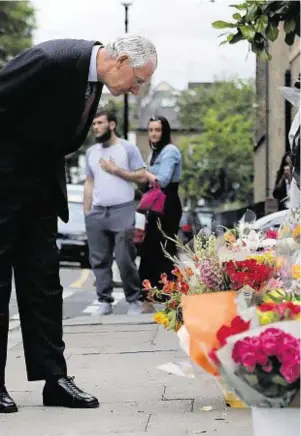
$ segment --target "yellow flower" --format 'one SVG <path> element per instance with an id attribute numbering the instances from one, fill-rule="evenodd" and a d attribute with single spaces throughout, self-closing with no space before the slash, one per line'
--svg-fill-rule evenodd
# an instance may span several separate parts
<path id="1" fill-rule="evenodd" d="M 158 313 L 154 314 L 153 320 L 158 324 L 160 324 L 164 326 L 166 328 L 168 327 L 169 323 L 168 319 L 164 312 L 156 312 Z"/>
<path id="2" fill-rule="evenodd" d="M 277 257 L 276 262 L 276 266 L 278 269 L 282 269 L 280 268 L 284 267 L 285 263 L 285 258 L 281 256 L 279 256 L 280 257 Z"/>
<path id="3" fill-rule="evenodd" d="M 258 313 L 260 325 L 265 325 L 270 324 L 277 321 L 278 319 L 276 315 L 271 311 L 267 312 L 262 312 L 258 311 Z"/>
<path id="4" fill-rule="evenodd" d="M 253 259 L 257 261 L 257 263 L 261 264 L 265 264 L 269 266 L 275 266 L 277 261 L 276 257 L 275 256 L 272 251 L 266 251 L 266 252 L 261 254 L 255 255 L 248 257 L 249 259 Z"/>
<path id="5" fill-rule="evenodd" d="M 296 239 L 300 238 L 300 224 L 298 224 L 293 231 L 293 238 Z"/>
<path id="6" fill-rule="evenodd" d="M 289 226 L 286 225 L 284 226 L 279 230 L 278 235 L 278 239 L 281 239 L 289 236 L 290 234 L 291 236 L 291 231 L 289 227 Z"/>
<path id="7" fill-rule="evenodd" d="M 300 280 L 301 274 L 300 268 L 300 264 L 294 264 L 293 266 L 292 264 L 291 271 L 293 279 L 298 280 Z"/>
<path id="8" fill-rule="evenodd" d="M 263 295 L 263 302 L 267 303 L 271 302 L 275 302 L 275 300 L 276 298 L 278 302 L 283 301 L 285 298 L 285 292 L 283 289 L 279 288 L 275 289 L 272 290 Z"/>

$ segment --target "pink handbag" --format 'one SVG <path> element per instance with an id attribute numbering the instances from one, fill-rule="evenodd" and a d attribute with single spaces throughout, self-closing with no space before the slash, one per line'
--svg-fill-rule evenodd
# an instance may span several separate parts
<path id="1" fill-rule="evenodd" d="M 164 208 L 165 204 L 166 196 L 162 191 L 159 184 L 155 183 L 152 188 L 143 195 L 137 210 L 137 212 L 144 214 L 148 214 L 150 212 L 160 215 L 164 215 Z"/>

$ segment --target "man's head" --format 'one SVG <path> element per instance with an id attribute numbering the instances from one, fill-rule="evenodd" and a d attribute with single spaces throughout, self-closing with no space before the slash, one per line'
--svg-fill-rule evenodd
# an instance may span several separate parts
<path id="1" fill-rule="evenodd" d="M 112 136 L 116 134 L 117 123 L 117 119 L 114 113 L 107 111 L 99 111 L 95 116 L 92 124 L 92 128 L 95 136 L 96 142 L 100 143 L 104 143 L 110 140 Z"/>
<path id="2" fill-rule="evenodd" d="M 127 34 L 125 36 L 117 38 L 115 41 L 106 45 L 104 49 L 99 51 L 97 62 L 97 68 L 99 79 L 107 86 L 111 93 L 115 96 L 130 92 L 135 95 L 138 94 L 140 87 L 149 82 L 157 66 L 157 53 L 154 44 L 148 39 L 144 37 Z"/>

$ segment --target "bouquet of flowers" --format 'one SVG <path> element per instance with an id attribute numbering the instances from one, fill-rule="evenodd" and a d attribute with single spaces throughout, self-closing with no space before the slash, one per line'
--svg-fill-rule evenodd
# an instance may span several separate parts
<path id="1" fill-rule="evenodd" d="M 245 403 L 252 407 L 288 407 L 299 392 L 300 388 L 300 334 L 298 321 L 283 321 L 273 324 L 253 329 L 227 338 L 227 343 L 216 354 L 222 377 Z"/>
<path id="2" fill-rule="evenodd" d="M 185 280 L 183 275 L 179 269 L 175 268 L 172 273 L 176 279 L 169 281 L 166 274 L 162 274 L 160 283 L 162 284 L 162 288 L 160 290 L 157 288 L 153 288 L 149 280 L 144 280 L 143 285 L 144 289 L 147 293 L 150 300 L 158 299 L 157 301 L 163 300 L 165 307 L 164 311 L 157 312 L 154 316 L 155 322 L 162 325 L 169 330 L 177 331 L 183 323 L 181 305 L 182 296 L 188 294 L 190 290 L 189 284 Z M 192 274 L 187 267 L 185 274 L 187 275 Z"/>

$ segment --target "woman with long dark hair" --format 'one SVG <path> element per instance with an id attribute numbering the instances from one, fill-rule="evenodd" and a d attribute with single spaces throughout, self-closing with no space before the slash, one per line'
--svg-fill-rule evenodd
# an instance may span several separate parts
<path id="1" fill-rule="evenodd" d="M 152 151 L 148 160 L 148 189 L 154 182 L 159 183 L 162 191 L 166 194 L 165 208 L 163 216 L 159 218 L 162 230 L 167 235 L 173 238 L 177 235 L 182 212 L 182 208 L 178 192 L 179 185 L 181 174 L 181 154 L 178 148 L 172 144 L 171 135 L 171 129 L 169 123 L 166 118 L 159 116 L 149 120 L 148 127 L 149 144 Z M 166 239 L 158 227 L 158 216 L 150 214 L 147 219 L 145 238 L 141 248 L 141 259 L 139 271 L 141 282 L 147 278 L 153 286 L 159 286 L 160 275 L 165 272 L 169 278 L 172 278 L 173 263 L 164 254 L 161 244 L 165 245 L 167 252 L 172 256 L 176 255 L 177 251 L 176 245 L 171 241 Z"/>

